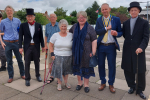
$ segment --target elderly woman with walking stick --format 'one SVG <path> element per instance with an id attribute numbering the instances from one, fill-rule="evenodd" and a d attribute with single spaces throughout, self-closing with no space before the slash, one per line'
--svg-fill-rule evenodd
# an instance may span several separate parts
<path id="1" fill-rule="evenodd" d="M 68 82 L 68 74 L 72 74 L 72 33 L 67 32 L 67 30 L 68 22 L 64 19 L 63 19 L 59 21 L 59 24 L 60 32 L 54 33 L 51 38 L 50 41 L 49 47 L 50 49 L 51 56 L 54 61 L 54 62 L 51 74 L 54 78 L 57 78 L 58 82 L 57 90 L 60 91 L 62 90 L 61 86 L 62 80 L 62 76 L 64 79 L 64 81 L 66 88 L 70 89 L 71 87 L 69 83 Z"/>
<path id="2" fill-rule="evenodd" d="M 77 17 L 78 23 L 74 24 L 69 31 L 69 32 L 73 33 L 73 44 L 72 48 L 73 56 L 73 74 L 76 75 L 77 75 L 78 83 L 76 89 L 76 90 L 80 90 L 83 86 L 82 76 L 83 78 L 84 76 L 84 90 L 87 94 L 90 90 L 89 85 L 89 80 L 90 76 L 95 76 L 94 69 L 93 67 L 89 67 L 90 57 L 93 55 L 95 55 L 97 46 L 97 37 L 96 33 L 94 29 L 91 25 L 88 24 L 87 19 L 87 13 L 85 11 L 81 11 L 77 13 Z"/>

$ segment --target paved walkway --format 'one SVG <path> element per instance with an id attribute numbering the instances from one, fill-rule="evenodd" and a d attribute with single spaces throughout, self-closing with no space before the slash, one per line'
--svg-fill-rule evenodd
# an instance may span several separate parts
<path id="1" fill-rule="evenodd" d="M 30 71 L 31 75 L 31 79 L 32 78 L 30 83 L 31 85 L 30 87 L 26 87 L 25 85 L 25 81 L 24 80 L 20 78 L 19 70 L 18 68 L 17 61 L 14 59 L 13 58 L 14 64 L 14 81 L 11 83 L 7 83 L 8 78 L 8 74 L 7 71 L 3 72 L 0 72 L 0 100 L 142 100 L 140 97 L 135 95 L 135 93 L 130 95 L 130 94 L 127 93 L 128 88 L 126 83 L 123 71 L 120 66 L 121 65 L 122 49 L 124 39 L 123 38 L 119 38 L 119 43 L 121 47 L 121 52 L 117 51 L 117 57 L 116 66 L 117 64 L 116 73 L 116 78 L 115 83 L 114 85 L 116 89 L 116 93 L 114 94 L 110 93 L 108 86 L 102 91 L 98 91 L 98 88 L 100 83 L 99 78 L 98 69 L 99 68 L 95 67 L 95 71 L 96 77 L 91 77 L 90 80 L 90 91 L 89 93 L 85 93 L 83 87 L 80 91 L 76 91 L 76 87 L 77 81 L 76 76 L 69 75 L 69 83 L 71 84 L 72 88 L 70 89 L 65 88 L 64 84 L 62 90 L 63 91 L 57 91 L 56 86 L 57 88 L 56 78 L 55 81 L 50 84 L 45 85 L 45 87 L 42 95 L 40 95 L 41 90 L 43 85 L 43 82 L 37 82 L 35 76 L 34 65 L 32 61 Z M 148 100 L 148 97 L 150 100 L 150 71 L 149 73 L 150 67 L 150 43 L 148 47 L 146 50 L 147 71 L 146 74 L 146 88 L 144 92 Z M 43 80 L 44 78 L 45 58 L 45 54 L 43 52 L 41 55 L 40 68 L 40 73 Z M 108 68 L 106 63 L 106 68 L 107 78 L 108 80 Z M 48 68 L 47 71 L 48 73 Z"/>

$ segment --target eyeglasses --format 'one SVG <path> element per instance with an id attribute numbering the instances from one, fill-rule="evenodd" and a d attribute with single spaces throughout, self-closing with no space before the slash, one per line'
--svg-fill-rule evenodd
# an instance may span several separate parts
<path id="1" fill-rule="evenodd" d="M 78 17 L 78 19 L 85 19 L 85 17 Z"/>

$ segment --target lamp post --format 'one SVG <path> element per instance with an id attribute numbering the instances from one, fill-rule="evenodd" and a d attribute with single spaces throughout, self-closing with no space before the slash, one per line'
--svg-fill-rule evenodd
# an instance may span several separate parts
<path id="1" fill-rule="evenodd" d="M 148 10 L 149 4 L 150 1 L 146 1 L 148 2 L 138 2 L 141 3 L 147 3 L 147 21 L 149 22 L 148 14 Z"/>

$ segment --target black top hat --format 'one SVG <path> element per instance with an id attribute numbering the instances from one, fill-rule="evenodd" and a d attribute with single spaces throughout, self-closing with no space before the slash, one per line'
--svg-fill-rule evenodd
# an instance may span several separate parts
<path id="1" fill-rule="evenodd" d="M 132 2 L 131 1 L 130 6 L 128 9 L 129 12 L 132 7 L 137 7 L 140 11 L 141 13 L 142 8 L 140 6 L 139 2 L 138 2 L 134 1 L 136 2 Z"/>
<path id="2" fill-rule="evenodd" d="M 30 8 L 27 8 L 26 11 L 27 14 L 25 15 L 36 15 L 34 13 L 34 9 Z"/>

